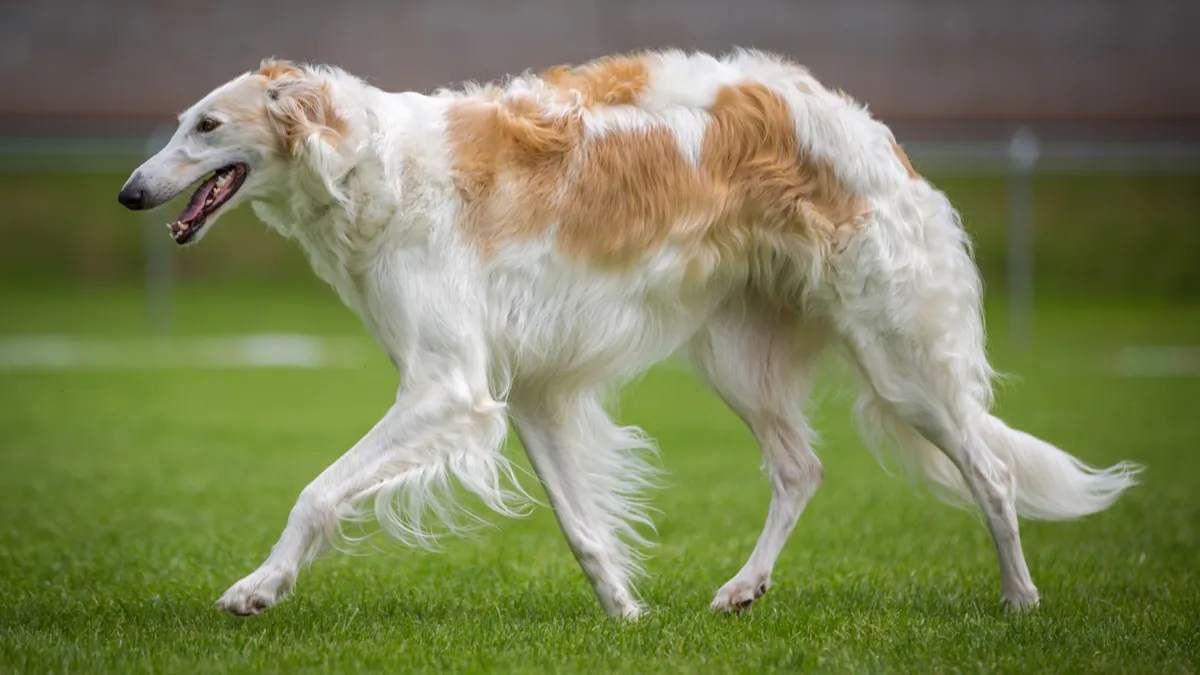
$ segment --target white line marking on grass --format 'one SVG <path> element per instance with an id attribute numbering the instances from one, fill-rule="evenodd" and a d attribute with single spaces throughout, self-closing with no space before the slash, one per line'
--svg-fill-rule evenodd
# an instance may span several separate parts
<path id="1" fill-rule="evenodd" d="M 37 335 L 0 337 L 0 370 L 87 369 L 114 369 L 121 370 L 183 368 L 261 368 L 280 367 L 303 368 L 349 368 L 361 366 L 369 360 L 362 341 L 351 338 L 336 338 L 291 334 L 253 334 L 215 337 L 167 338 L 109 338 L 51 335 Z"/>
<path id="2" fill-rule="evenodd" d="M 249 334 L 243 335 L 204 337 L 144 337 L 112 338 L 59 335 L 30 335 L 0 336 L 0 371 L 109 369 L 115 370 L 248 368 L 356 368 L 367 364 L 374 354 L 368 341 L 349 337 L 331 337 L 294 334 Z M 1141 378 L 1183 378 L 1200 377 L 1200 346 L 1129 346 L 1109 354 L 1106 368 L 1120 377 Z M 672 357 L 657 366 L 666 370 L 691 371 L 690 365 L 682 358 Z"/>
<path id="3" fill-rule="evenodd" d="M 1126 377 L 1153 378 L 1186 377 L 1200 377 L 1200 347 L 1188 346 L 1129 346 L 1118 351 L 1113 366 L 1117 374 Z"/>

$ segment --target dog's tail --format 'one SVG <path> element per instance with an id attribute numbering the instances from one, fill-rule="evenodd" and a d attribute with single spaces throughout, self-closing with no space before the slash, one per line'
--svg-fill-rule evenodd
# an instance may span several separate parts
<path id="1" fill-rule="evenodd" d="M 1136 484 L 1136 476 L 1143 469 L 1140 465 L 1126 461 L 1105 469 L 1096 469 L 1056 447 L 1029 434 L 1012 428 L 996 417 L 988 415 L 983 425 L 988 446 L 1012 471 L 1016 484 L 1018 514 L 1028 518 L 1044 520 L 1063 520 L 1081 517 L 1106 509 L 1128 488 Z"/>
<path id="2" fill-rule="evenodd" d="M 1056 447 L 1027 433 L 1012 428 L 996 417 L 985 413 L 978 426 L 988 447 L 1010 470 L 1015 484 L 1017 514 L 1023 517 L 1041 520 L 1069 520 L 1102 511 L 1112 505 L 1123 491 L 1137 484 L 1137 475 L 1143 469 L 1139 464 L 1124 461 L 1105 469 L 1096 469 Z M 924 479 L 939 497 L 956 506 L 974 504 L 971 494 L 960 472 L 948 457 L 913 428 L 866 400 L 860 404 L 860 419 L 875 430 L 886 434 L 886 442 L 899 460 Z"/>

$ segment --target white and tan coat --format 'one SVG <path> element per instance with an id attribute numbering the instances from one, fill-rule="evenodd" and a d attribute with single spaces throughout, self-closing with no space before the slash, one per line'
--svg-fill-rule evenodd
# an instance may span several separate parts
<path id="1" fill-rule="evenodd" d="M 155 203 L 224 162 L 246 162 L 250 174 L 234 201 L 250 201 L 263 221 L 302 244 L 316 271 L 360 317 L 400 372 L 396 402 L 374 429 L 303 491 L 266 563 L 223 595 L 220 606 L 237 614 L 257 613 L 290 591 L 302 565 L 336 539 L 343 518 L 371 510 L 389 534 L 414 545 L 428 544 L 439 529 L 458 529 L 448 486 L 457 481 L 502 514 L 521 513 L 525 499 L 500 448 L 512 420 L 575 554 L 607 612 L 633 618 L 641 609 L 630 584 L 648 516 L 641 492 L 654 481 L 643 454 L 652 444 L 636 429 L 614 425 L 602 407 L 602 392 L 679 352 L 747 424 L 762 448 L 772 494 L 766 525 L 747 564 L 716 594 L 714 609 L 744 609 L 767 590 L 774 562 L 822 475 L 804 410 L 816 359 L 828 342 L 838 345 L 863 377 L 860 421 L 892 442 L 898 457 L 939 487 L 978 503 L 997 545 L 1005 599 L 1019 609 L 1039 600 L 1021 551 L 1016 515 L 1066 519 L 1104 509 L 1132 482 L 1132 464 L 1099 471 L 989 415 L 992 371 L 985 356 L 979 279 L 966 236 L 948 199 L 917 174 L 887 128 L 848 96 L 825 88 L 803 67 L 764 53 L 741 50 L 723 58 L 669 51 L 619 56 L 429 96 L 383 92 L 338 69 L 271 61 L 219 88 L 185 113 L 171 145 L 134 175 Z M 207 116 L 221 125 L 202 138 L 190 129 Z"/>

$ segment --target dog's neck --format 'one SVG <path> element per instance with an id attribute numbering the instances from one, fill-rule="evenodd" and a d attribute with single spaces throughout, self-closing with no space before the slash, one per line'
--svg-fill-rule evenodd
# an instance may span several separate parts
<path id="1" fill-rule="evenodd" d="M 359 313 L 362 291 L 361 273 L 369 247 L 369 238 L 361 236 L 371 229 L 370 224 L 362 221 L 359 206 L 361 202 L 356 185 L 358 168 L 352 167 L 330 187 L 338 190 L 334 194 L 311 176 L 294 176 L 288 182 L 289 188 L 270 199 L 254 202 L 253 207 L 256 214 L 263 222 L 286 237 L 297 241 L 309 260 L 315 274 L 334 288 L 345 303 Z"/>
<path id="2" fill-rule="evenodd" d="M 341 299 L 370 324 L 370 319 L 363 310 L 364 276 L 372 259 L 384 251 L 421 237 L 429 223 L 415 203 L 429 201 L 417 194 L 432 190 L 422 171 L 412 168 L 418 142 L 412 140 L 429 130 L 415 127 L 426 124 L 427 108 L 432 99 L 414 94 L 389 94 L 356 80 L 353 84 L 335 89 L 347 129 L 328 154 L 300 161 L 277 181 L 278 188 L 252 205 L 260 220 L 302 246 L 317 276 L 334 287 Z"/>

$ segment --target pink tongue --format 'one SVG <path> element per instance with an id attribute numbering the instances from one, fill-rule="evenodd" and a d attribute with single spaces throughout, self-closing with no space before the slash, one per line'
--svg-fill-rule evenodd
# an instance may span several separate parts
<path id="1" fill-rule="evenodd" d="M 195 192 L 185 207 L 178 220 L 180 222 L 186 222 L 191 223 L 200 215 L 209 196 L 216 186 L 217 175 L 214 176 L 203 183 Z"/>

